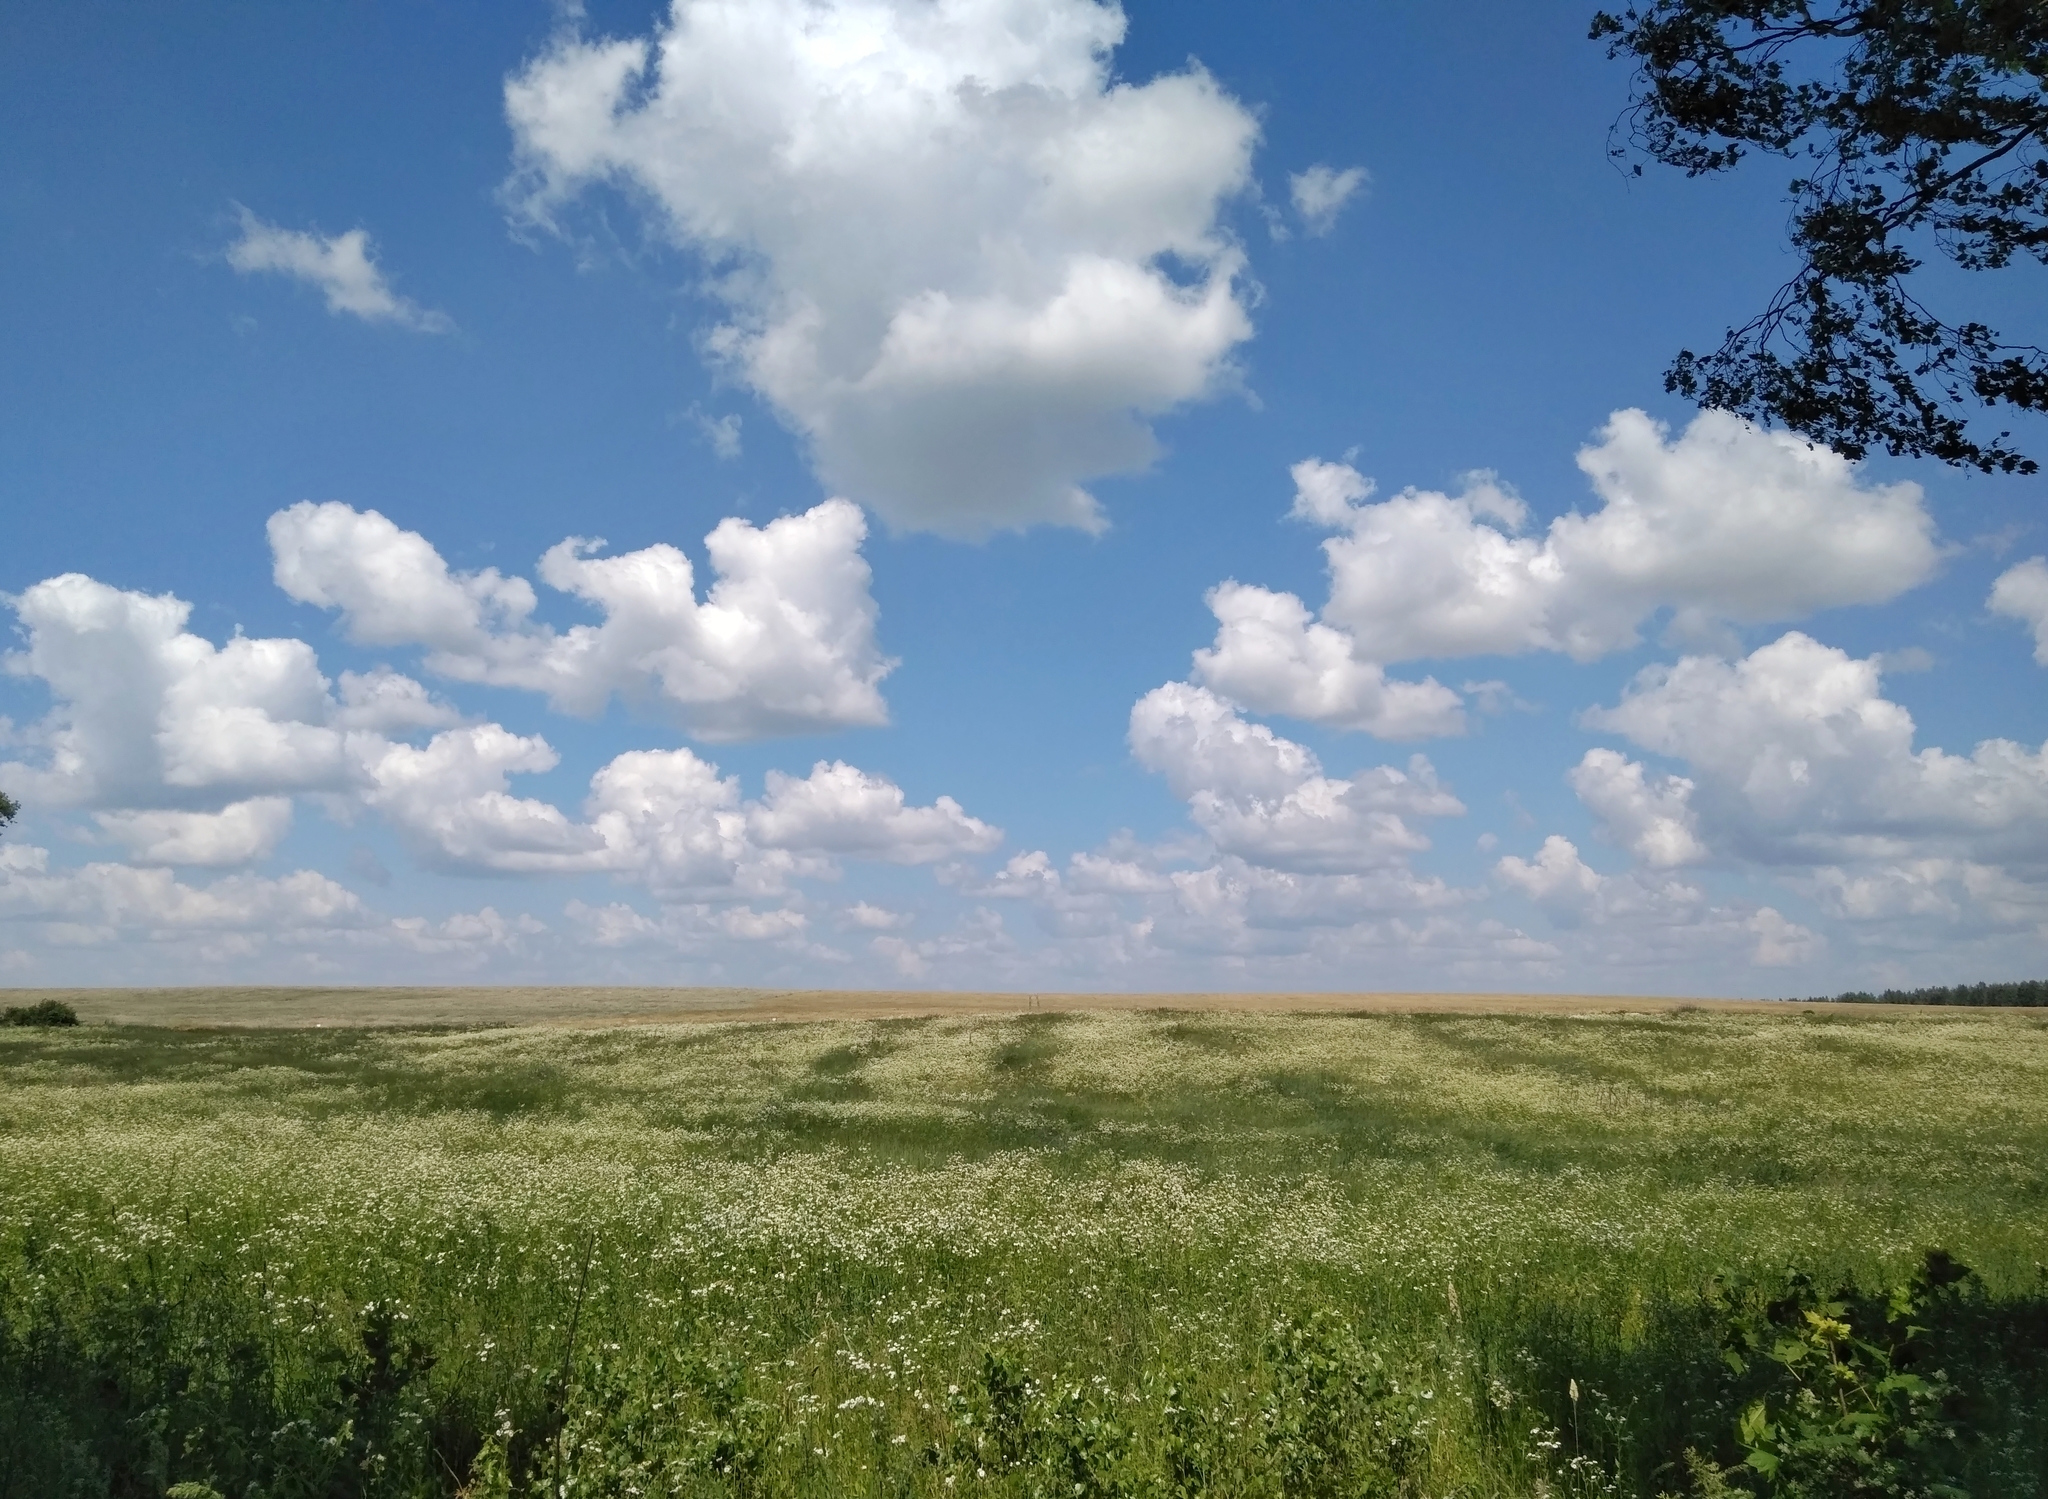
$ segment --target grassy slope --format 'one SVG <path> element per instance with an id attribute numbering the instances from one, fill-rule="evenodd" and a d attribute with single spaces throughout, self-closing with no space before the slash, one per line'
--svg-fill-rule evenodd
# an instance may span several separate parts
<path id="1" fill-rule="evenodd" d="M 740 1368 L 778 1436 L 771 1470 L 792 1493 L 881 1485 L 936 1493 L 942 1468 L 910 1456 L 947 1441 L 946 1387 L 972 1383 L 984 1349 L 1006 1349 L 1043 1380 L 1096 1378 L 1139 1411 L 1162 1369 L 1224 1406 L 1258 1384 L 1258 1341 L 1278 1311 L 1335 1305 L 1444 1396 L 1428 1457 L 1443 1485 L 1506 1493 L 1563 1459 L 1527 1436 L 1580 1414 L 1585 1447 L 1638 1492 L 1670 1432 L 1700 1416 L 1676 1359 L 1697 1353 L 1685 1296 L 1705 1275 L 1795 1263 L 1868 1275 L 1898 1274 L 1925 1245 L 1945 1245 L 2017 1294 L 2048 1258 L 2048 1020 L 2033 1015 L 1823 1013 L 1579 1017 L 1105 1014 L 802 1025 L 578 1030 L 0 1033 L 0 1287 L 21 1326 L 46 1313 L 78 1328 L 166 1304 L 257 1338 L 278 1390 L 332 1386 L 318 1350 L 357 1357 L 372 1302 L 398 1305 L 434 1357 L 443 1465 L 466 1466 L 500 1407 L 530 1427 L 562 1402 L 548 1379 L 685 1385 L 704 1424 L 711 1385 L 662 1361 L 683 1345 Z M 72 1361 L 120 1357 L 115 1333 L 98 1354 L 81 1334 Z M 1581 1409 L 1562 1400 L 1567 1377 L 1595 1392 Z"/>

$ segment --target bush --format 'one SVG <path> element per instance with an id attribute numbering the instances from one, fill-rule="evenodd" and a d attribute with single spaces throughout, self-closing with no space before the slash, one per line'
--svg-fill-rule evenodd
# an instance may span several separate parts
<path id="1" fill-rule="evenodd" d="M 0 1025 L 19 1027 L 68 1027 L 80 1025 L 80 1021 L 75 1009 L 62 1001 L 47 999 L 28 1006 L 9 1006 L 0 1012 Z"/>

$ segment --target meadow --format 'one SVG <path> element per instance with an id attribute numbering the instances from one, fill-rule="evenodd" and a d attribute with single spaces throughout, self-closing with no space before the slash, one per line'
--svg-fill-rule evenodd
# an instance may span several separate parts
<path id="1" fill-rule="evenodd" d="M 2048 1493 L 2048 1015 L 1791 1007 L 1549 1015 L 1119 1011 L 768 1023 L 337 1029 L 174 1029 L 120 1025 L 0 1032 L 0 1496 L 595 1495 L 1527 1495 Z"/>

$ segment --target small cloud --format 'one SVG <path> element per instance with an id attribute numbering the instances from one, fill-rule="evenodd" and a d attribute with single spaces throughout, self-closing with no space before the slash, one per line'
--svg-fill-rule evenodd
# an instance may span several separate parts
<path id="1" fill-rule="evenodd" d="M 1921 673 L 1932 671 L 1937 663 L 1933 653 L 1921 647 L 1913 646 L 1879 654 L 1873 658 L 1882 673 L 1889 675 Z"/>
<path id="2" fill-rule="evenodd" d="M 1522 698 L 1511 689 L 1505 681 L 1493 679 L 1482 681 L 1468 681 L 1462 684 L 1462 690 L 1478 711 L 1491 717 L 1511 712 L 1540 712 L 1538 705 Z"/>
<path id="3" fill-rule="evenodd" d="M 1986 603 L 1992 613 L 2014 619 L 2031 628 L 2035 638 L 2035 661 L 2048 667 L 2048 557 L 2037 556 L 2010 568 L 1996 580 Z"/>
<path id="4" fill-rule="evenodd" d="M 344 313 L 372 322 L 388 322 L 417 331 L 433 333 L 453 332 L 455 324 L 446 314 L 421 307 L 393 291 L 373 257 L 367 231 L 359 228 L 334 237 L 286 229 L 268 222 L 238 205 L 242 235 L 226 250 L 229 264 L 241 274 L 272 272 L 307 282 L 323 291 L 330 313 Z"/>
<path id="5" fill-rule="evenodd" d="M 744 941 L 770 941 L 794 939 L 802 934 L 809 922 L 802 912 L 787 908 L 759 912 L 747 906 L 721 912 L 717 923 L 729 937 Z"/>
<path id="6" fill-rule="evenodd" d="M 1364 169 L 1355 167 L 1340 171 L 1318 163 L 1303 172 L 1290 175 L 1290 192 L 1294 208 L 1302 220 L 1306 232 L 1314 238 L 1330 233 L 1342 208 L 1370 181 Z"/>
<path id="7" fill-rule="evenodd" d="M 841 924 L 872 930 L 885 931 L 898 929 L 910 925 L 916 919 L 912 913 L 898 912 L 863 901 L 843 910 L 840 918 Z"/>
<path id="8" fill-rule="evenodd" d="M 1824 955 L 1827 945 L 1825 937 L 1789 920 L 1773 908 L 1761 907 L 1746 923 L 1747 930 L 1759 939 L 1751 960 L 1755 965 L 1771 967 L 1795 966 L 1811 962 Z"/>
<path id="9" fill-rule="evenodd" d="M 1961 549 L 1968 550 L 1981 550 L 1996 558 L 2001 558 L 2008 554 L 2033 527 L 2020 523 L 2010 523 L 1993 531 L 1980 533 L 1970 538 Z"/>
<path id="10" fill-rule="evenodd" d="M 742 452 L 741 432 L 742 420 L 738 414 L 728 414 L 714 418 L 694 410 L 692 415 L 700 433 L 719 459 L 729 461 L 738 459 Z"/>

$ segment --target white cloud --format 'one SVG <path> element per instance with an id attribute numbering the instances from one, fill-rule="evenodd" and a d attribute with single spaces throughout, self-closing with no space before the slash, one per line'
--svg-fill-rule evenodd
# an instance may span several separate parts
<path id="1" fill-rule="evenodd" d="M 1668 969 L 1675 957 L 1738 954 L 1752 966 L 1769 967 L 1810 963 L 1825 954 L 1827 939 L 1769 906 L 1714 905 L 1697 885 L 1635 871 L 1617 876 L 1602 875 L 1584 862 L 1575 844 L 1560 834 L 1545 838 L 1533 861 L 1506 855 L 1494 865 L 1498 881 L 1543 908 L 1553 925 L 1568 931 L 1584 927 L 1594 934 L 1578 943 L 1581 953 L 1603 964 Z"/>
<path id="2" fill-rule="evenodd" d="M 952 797 L 942 795 L 929 807 L 909 806 L 900 787 L 842 762 L 820 762 L 803 781 L 772 769 L 766 776 L 766 797 L 748 810 L 748 832 L 759 846 L 876 859 L 898 863 L 931 863 L 951 857 L 986 852 L 1001 844 L 1001 830 L 968 815 Z"/>
<path id="3" fill-rule="evenodd" d="M 1567 778 L 1580 799 L 1602 822 L 1605 835 L 1651 869 L 1665 869 L 1696 862 L 1708 853 L 1697 835 L 1697 818 L 1689 803 L 1694 783 L 1676 775 L 1650 776 L 1645 767 L 1607 748 L 1589 749 Z"/>
<path id="4" fill-rule="evenodd" d="M 634 751 L 618 756 L 593 776 L 585 814 L 606 848 L 598 862 L 622 878 L 647 885 L 659 898 L 670 899 L 714 893 L 770 893 L 780 890 L 796 864 L 789 857 L 764 859 L 749 843 L 738 778 L 720 776 L 718 767 L 683 749 L 668 751 Z"/>
<path id="5" fill-rule="evenodd" d="M 120 982 L 162 983 L 167 972 L 245 975 L 266 970 L 303 978 L 332 973 L 336 956 L 355 962 L 384 956 L 404 962 L 398 973 L 416 976 L 421 955 L 452 959 L 472 970 L 495 954 L 531 960 L 532 940 L 548 930 L 529 914 L 502 916 L 491 907 L 434 921 L 421 917 L 386 918 L 367 908 L 355 894 L 319 873 L 303 869 L 275 878 L 236 873 L 200 886 L 183 882 L 170 869 L 100 862 L 73 868 L 51 868 L 47 849 L 14 843 L 0 848 L 0 922 L 21 923 L 37 934 L 45 951 L 69 950 Z"/>
<path id="6" fill-rule="evenodd" d="M 1914 745 L 1916 726 L 1906 709 L 1882 696 L 1882 658 L 1860 659 L 1791 631 L 1739 661 L 1695 655 L 1639 673 L 1616 705 L 1582 714 L 1586 726 L 1622 733 L 1641 748 L 1683 763 L 1686 774 L 1661 774 L 1605 746 L 1588 751 L 1567 778 L 1606 839 L 1632 855 L 1632 868 L 1611 877 L 1591 869 L 1568 838 L 1552 835 L 1531 859 L 1504 857 L 1494 867 L 1498 885 L 1535 901 L 1558 927 L 1587 929 L 1573 951 L 1581 960 L 1667 974 L 1681 956 L 1705 965 L 1737 953 L 1753 967 L 1808 965 L 1828 956 L 1828 937 L 1768 903 L 1711 899 L 1705 889 L 1669 873 L 1679 866 L 1712 861 L 1727 876 L 1755 876 L 1811 901 L 1823 916 L 1850 924 L 1859 965 L 1906 960 L 1922 975 L 1937 953 L 1950 974 L 1957 963 L 2002 970 L 2048 932 L 2048 745 L 2035 750 L 2004 740 L 1985 741 L 1968 757 Z"/>
<path id="7" fill-rule="evenodd" d="M 549 930 L 544 923 L 525 912 L 508 918 L 488 904 L 473 913 L 457 913 L 436 923 L 421 917 L 398 918 L 390 922 L 397 946 L 424 954 L 456 954 L 468 959 L 472 967 L 479 964 L 494 952 L 518 957 L 530 952 L 530 939 L 545 935 Z"/>
<path id="8" fill-rule="evenodd" d="M 276 582 L 294 599 L 341 611 L 349 636 L 366 645 L 421 645 L 429 669 L 448 678 L 541 691 L 562 711 L 592 716 L 612 697 L 663 708 L 694 736 L 715 741 L 884 723 L 888 717 L 878 684 L 895 665 L 877 649 L 870 571 L 859 550 L 867 531 L 859 509 L 840 499 L 759 527 L 728 517 L 705 540 L 718 579 L 700 604 L 689 557 L 666 543 L 612 558 L 587 555 L 602 543 L 573 538 L 550 549 L 539 563 L 542 581 L 602 611 L 603 623 L 558 631 L 531 620 L 537 601 L 530 583 L 495 571 L 453 573 L 431 543 L 373 511 L 303 501 L 269 518 Z"/>
<path id="9" fill-rule="evenodd" d="M 238 273 L 279 273 L 315 286 L 323 293 L 330 312 L 350 315 L 372 322 L 387 322 L 421 332 L 440 333 L 452 331 L 455 324 L 444 313 L 422 308 L 393 291 L 373 258 L 367 232 L 359 228 L 334 237 L 284 229 L 268 223 L 245 208 L 240 209 L 240 236 L 227 250 L 227 260 Z"/>
<path id="10" fill-rule="evenodd" d="M 521 218 L 549 226 L 587 185 L 609 181 L 641 193 L 672 240 L 703 255 L 728 316 L 705 343 L 808 441 L 822 478 L 899 526 L 968 537 L 1045 522 L 1097 529 L 1103 522 L 1086 480 L 1144 467 L 1157 449 L 1146 418 L 1209 394 L 1231 378 L 1227 358 L 1251 329 L 1236 283 L 1242 258 L 1216 224 L 1221 203 L 1247 186 L 1257 121 L 1197 66 L 1141 85 L 1113 82 L 1109 59 L 1126 26 L 1118 8 L 1084 0 L 678 0 L 653 38 L 589 40 L 567 33 L 506 83 L 519 172 L 511 188 Z"/>
<path id="11" fill-rule="evenodd" d="M 388 735 L 451 727 L 461 722 L 461 715 L 451 706 L 433 697 L 421 683 L 381 665 L 366 673 L 343 671 L 338 678 L 340 708 L 331 718 L 338 727 Z"/>
<path id="12" fill-rule="evenodd" d="M 605 842 L 595 830 L 574 824 L 554 805 L 509 794 L 508 777 L 552 770 L 559 758 L 542 738 L 516 735 L 494 723 L 441 732 L 423 747 L 381 741 L 363 744 L 365 771 L 372 784 L 363 797 L 402 837 L 415 856 L 430 867 L 459 872 L 565 873 L 602 867 Z"/>
<path id="13" fill-rule="evenodd" d="M 1709 411 L 1673 442 L 1661 426 L 1633 410 L 1618 412 L 1579 460 L 1604 502 L 1598 513 L 1559 517 L 1541 540 L 1519 534 L 1529 521 L 1526 503 L 1489 473 L 1474 473 L 1458 496 L 1415 490 L 1372 504 L 1373 485 L 1349 465 L 1308 459 L 1294 466 L 1294 517 L 1341 533 L 1325 542 L 1331 593 L 1319 619 L 1298 596 L 1229 580 L 1207 596 L 1219 628 L 1212 646 L 1194 653 L 1195 679 L 1255 710 L 1397 740 L 1461 734 L 1468 724 L 1460 693 L 1430 677 L 1416 683 L 1389 678 L 1385 664 L 1408 659 L 1560 651 L 1583 661 L 1636 644 L 1644 620 L 1668 607 L 1674 633 L 1694 639 L 1725 632 L 1725 625 L 1788 618 L 1830 606 L 1885 600 L 1929 577 L 1940 556 L 1917 486 L 1865 487 L 1852 466 L 1832 453 Z M 1487 712 L 1501 706 L 1505 684 L 1475 683 L 1468 688 Z"/>
<path id="14" fill-rule="evenodd" d="M 1043 849 L 1018 853 L 989 880 L 955 877 L 969 895 L 1026 905 L 1056 943 L 1051 961 L 1079 964 L 1092 973 L 1190 959 L 1338 961 L 1344 954 L 1453 941 L 1442 921 L 1474 895 L 1410 869 L 1409 859 L 1430 844 L 1414 825 L 1423 818 L 1462 814 L 1464 807 L 1439 784 L 1428 760 L 1415 755 L 1405 771 L 1382 765 L 1343 779 L 1329 777 L 1309 750 L 1241 717 L 1235 708 L 1204 688 L 1174 682 L 1149 693 L 1132 707 L 1131 750 L 1140 763 L 1162 774 L 1203 835 L 1146 846 L 1121 833 L 1100 851 L 1076 853 L 1060 869 Z M 1216 975 L 1189 975 L 1189 981 L 1214 986 Z"/>
<path id="15" fill-rule="evenodd" d="M 143 864 L 228 865 L 268 856 L 291 826 L 291 793 L 321 793 L 337 818 L 364 806 L 380 814 L 424 865 L 449 872 L 519 875 L 603 873 L 643 883 L 665 898 L 781 893 L 792 878 L 833 875 L 840 856 L 915 864 L 990 850 L 1002 835 L 948 798 L 913 806 L 893 783 L 840 762 L 819 763 L 806 780 L 771 772 L 765 800 L 742 804 L 737 781 L 686 750 L 625 752 L 595 774 L 581 821 L 547 801 L 513 794 L 510 778 L 553 770 L 559 758 L 547 741 L 490 723 L 468 724 L 416 682 L 387 668 L 342 674 L 338 699 L 304 641 L 236 637 L 220 648 L 185 630 L 191 607 L 179 599 L 123 592 L 74 573 L 35 585 L 13 602 L 28 638 L 7 669 L 48 683 L 56 705 L 24 736 L 42 763 L 0 766 L 9 789 L 38 803 L 95 808 L 100 833 Z M 707 604 L 696 604 L 681 555 L 622 557 L 619 574 L 570 584 L 611 604 L 605 624 L 557 634 L 527 624 L 532 592 L 518 579 L 452 575 L 421 538 L 341 506 L 281 512 L 280 572 L 295 595 L 345 608 L 352 629 L 372 644 L 418 639 L 455 671 L 570 694 L 573 705 L 601 706 L 606 689 L 630 690 L 634 672 L 672 689 L 685 676 L 680 635 L 732 673 L 714 723 L 765 725 L 829 673 L 802 655 L 805 640 L 825 653 L 826 624 L 799 605 L 822 598 L 872 662 L 871 607 L 858 554 L 859 511 L 842 503 L 766 527 L 724 526 L 711 539 L 723 576 Z M 681 594 L 662 631 L 649 628 L 666 577 Z M 386 737 L 439 729 L 424 745 Z"/>
<path id="16" fill-rule="evenodd" d="M 144 865 L 235 866 L 268 857 L 291 828 L 292 804 L 288 797 L 262 797 L 234 803 L 212 813 L 157 810 L 100 812 L 94 818 L 105 836 L 124 847 L 132 861 Z"/>
<path id="17" fill-rule="evenodd" d="M 311 648 L 300 640 L 233 638 L 220 648 L 186 630 L 192 606 L 179 599 L 118 590 L 79 574 L 67 574 L 33 585 L 11 603 L 28 636 L 27 648 L 5 659 L 10 673 L 44 680 L 57 702 L 31 736 L 44 749 L 43 766 L 5 766 L 11 785 L 39 802 L 112 808 L 216 811 L 230 803 L 290 792 L 343 789 L 354 770 L 334 720 L 337 710 Z"/>
<path id="18" fill-rule="evenodd" d="M 1792 631 L 1736 663 L 1696 656 L 1641 672 L 1616 706 L 1585 713 L 1587 726 L 1620 732 L 1641 747 L 1687 763 L 1696 782 L 1688 798 L 1707 846 L 1770 864 L 1801 865 L 1953 855 L 1997 862 L 2000 856 L 2048 864 L 2048 745 L 2035 751 L 2008 740 L 1986 740 L 1968 757 L 1913 746 L 1916 728 L 1907 709 L 1882 697 L 1880 666 Z"/>
<path id="19" fill-rule="evenodd" d="M 1139 763 L 1164 775 L 1174 795 L 1186 801 L 1201 793 L 1220 793 L 1241 799 L 1278 800 L 1320 774 L 1320 764 L 1307 748 L 1278 736 L 1265 725 L 1245 722 L 1233 707 L 1205 689 L 1176 683 L 1162 686 L 1138 700 L 1131 712 L 1129 735 L 1132 751 Z"/>
<path id="20" fill-rule="evenodd" d="M 993 879 L 976 891 L 979 895 L 1001 899 L 1036 899 L 1055 894 L 1061 889 L 1061 880 L 1048 855 L 1042 849 L 1020 853 L 1012 857 Z"/>
<path id="21" fill-rule="evenodd" d="M 1511 855 L 1502 857 L 1495 866 L 1497 875 L 1508 885 L 1540 904 L 1578 913 L 1594 906 L 1606 880 L 1583 861 L 1575 844 L 1560 834 L 1547 837 L 1532 862 Z"/>
<path id="22" fill-rule="evenodd" d="M 622 753 L 593 775 L 580 822 L 549 802 L 512 795 L 510 776 L 550 771 L 559 758 L 545 741 L 488 724 L 443 732 L 422 748 L 379 743 L 365 761 L 373 787 L 363 798 L 397 830 L 424 863 L 450 871 L 526 875 L 600 873 L 641 884 L 668 901 L 782 894 L 792 878 L 834 877 L 841 857 L 912 865 L 991 850 L 1001 842 L 1002 831 L 970 816 L 949 796 L 927 806 L 912 805 L 894 783 L 840 762 L 820 762 L 804 780 L 770 770 L 763 799 L 743 803 L 738 780 L 685 749 Z"/>
<path id="23" fill-rule="evenodd" d="M 914 923 L 915 917 L 910 913 L 895 911 L 863 900 L 843 909 L 841 916 L 845 924 L 867 930 L 888 931 L 906 927 Z"/>
<path id="24" fill-rule="evenodd" d="M 1790 920 L 1773 908 L 1766 905 L 1748 917 L 1746 927 L 1757 939 L 1750 961 L 1761 967 L 1793 966 L 1810 963 L 1823 955 L 1827 945 L 1824 937 Z"/>
<path id="25" fill-rule="evenodd" d="M 1365 171 L 1356 167 L 1339 170 L 1319 163 L 1300 173 L 1289 175 L 1290 200 L 1310 236 L 1323 236 L 1331 232 L 1342 209 L 1368 181 Z"/>
<path id="26" fill-rule="evenodd" d="M 730 413 L 714 418 L 700 412 L 695 418 L 699 431 L 718 458 L 725 461 L 737 460 L 742 455 L 742 418 L 737 414 Z"/>
<path id="27" fill-rule="evenodd" d="M 1173 873 L 1173 900 L 1155 912 L 1148 936 L 1163 948 L 1184 952 L 1299 953 L 1330 932 L 1344 931 L 1368 941 L 1385 940 L 1400 923 L 1383 924 L 1390 913 L 1420 914 L 1454 908 L 1470 897 L 1433 877 L 1422 877 L 1400 867 L 1336 874 L 1269 868 L 1236 858 L 1225 858 L 1205 867 Z"/>
<path id="28" fill-rule="evenodd" d="M 712 960 L 746 963 L 760 960 L 758 953 L 746 951 L 766 944 L 780 949 L 783 959 L 800 958 L 843 964 L 845 955 L 806 939 L 812 923 L 809 913 L 790 905 L 762 909 L 728 900 L 722 902 L 666 903 L 651 917 L 619 902 L 595 908 L 579 901 L 570 901 L 565 909 L 583 945 L 608 949 L 657 948 Z"/>
<path id="29" fill-rule="evenodd" d="M 1189 802 L 1192 818 L 1222 852 L 1269 869 L 1337 873 L 1395 864 L 1430 845 L 1410 819 L 1462 814 L 1464 807 L 1438 784 L 1428 760 L 1416 755 L 1406 773 L 1384 765 L 1343 780 L 1326 777 L 1312 752 L 1261 725 L 1246 722 L 1230 704 L 1203 688 L 1176 683 L 1153 690 L 1133 706 L 1130 723 L 1131 750 L 1140 763 L 1165 775 L 1173 793 Z"/>
<path id="30" fill-rule="evenodd" d="M 927 976 L 934 964 L 949 965 L 985 984 L 1012 964 L 1019 947 L 1005 927 L 1000 914 L 980 906 L 964 916 L 950 933 L 919 941 L 884 934 L 871 939 L 871 950 L 890 961 L 901 976 L 914 979 Z"/>
<path id="31" fill-rule="evenodd" d="M 1950 936 L 1958 929 L 2013 930 L 2048 938 L 2048 885 L 2034 868 L 2031 882 L 1994 865 L 1939 857 L 1901 860 L 1852 868 L 1829 866 L 1815 870 L 1810 880 L 1800 882 L 1830 914 L 1883 932 L 1911 939 L 1912 929 L 1932 923 Z"/>
<path id="32" fill-rule="evenodd" d="M 756 911 L 747 907 L 733 907 L 719 913 L 719 924 L 728 936 L 745 941 L 765 941 L 786 940 L 801 937 L 809 922 L 803 913 L 785 908 L 766 911 Z"/>
<path id="33" fill-rule="evenodd" d="M 1171 876 L 1134 859 L 1080 852 L 1071 857 L 1067 873 L 1068 887 L 1081 892 L 1127 895 L 1168 893 L 1173 889 Z"/>
<path id="34" fill-rule="evenodd" d="M 316 873 L 302 870 L 274 880 L 247 875 L 228 876 L 202 888 L 181 883 L 168 869 L 95 862 L 77 869 L 51 870 L 46 850 L 29 845 L 0 847 L 0 918 L 34 919 L 67 927 L 81 940 L 187 935 L 196 932 L 286 932 L 364 928 L 374 920 L 353 893 Z"/>
<path id="35" fill-rule="evenodd" d="M 2009 569 L 1996 580 L 1988 601 L 1988 608 L 1994 613 L 2017 619 L 2032 630 L 2035 641 L 2035 661 L 2048 667 L 2048 558 L 2036 556 Z"/>
<path id="36" fill-rule="evenodd" d="M 1143 871 L 1082 853 L 1070 860 L 1064 876 L 1042 849 L 1013 856 L 994 878 L 969 892 L 984 898 L 1030 903 L 1040 929 L 1065 942 L 1110 940 L 1128 951 L 1129 944 L 1143 946 L 1154 923 L 1149 915 L 1133 920 L 1125 911 L 1124 895 L 1172 895 L 1175 888 L 1172 875 Z M 1152 901 L 1139 904 L 1153 914 L 1168 903 Z"/>
<path id="37" fill-rule="evenodd" d="M 592 907 L 578 900 L 572 900 L 565 906 L 565 913 L 581 932 L 583 940 L 590 945 L 605 948 L 624 948 L 652 945 L 665 942 L 670 937 L 663 923 L 642 913 L 623 903 L 609 903 L 601 907 Z"/>
<path id="38" fill-rule="evenodd" d="M 1199 681 L 1254 710 L 1398 740 L 1462 734 L 1467 723 L 1458 693 L 1430 678 L 1418 683 L 1389 679 L 1381 665 L 1356 658 L 1350 636 L 1315 621 L 1298 597 L 1232 581 L 1216 586 L 1205 599 L 1220 625 L 1213 646 L 1194 653 L 1194 675 Z"/>
<path id="39" fill-rule="evenodd" d="M 1518 534 L 1527 521 L 1526 504 L 1488 475 L 1474 475 L 1460 495 L 1411 490 L 1373 505 L 1368 483 L 1344 465 L 1298 464 L 1295 515 L 1343 532 L 1325 542 L 1332 583 L 1322 622 L 1347 634 L 1356 660 L 1384 663 L 1423 658 L 1558 651 L 1584 661 L 1634 645 L 1646 617 L 1668 607 L 1681 630 L 1792 619 L 1829 607 L 1884 602 L 1930 577 L 1941 558 L 1918 485 L 1867 486 L 1847 459 L 1788 434 L 1763 431 L 1722 412 L 1702 412 L 1676 440 L 1639 410 L 1619 411 L 1577 460 L 1603 502 L 1599 511 L 1558 517 L 1540 540 Z"/>

